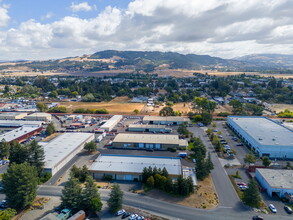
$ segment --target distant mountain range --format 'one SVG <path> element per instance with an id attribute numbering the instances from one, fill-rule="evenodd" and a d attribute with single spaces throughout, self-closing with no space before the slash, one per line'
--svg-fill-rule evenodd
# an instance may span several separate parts
<path id="1" fill-rule="evenodd" d="M 60 59 L 41 61 L 18 61 L 13 66 L 13 70 L 24 69 L 27 71 L 48 71 L 71 72 L 93 72 L 105 70 L 131 70 L 148 72 L 152 72 L 157 69 L 181 69 L 204 70 L 233 71 L 279 71 L 282 73 L 293 72 L 293 55 L 267 54 L 249 55 L 232 59 L 224 59 L 207 55 L 202 55 L 190 54 L 184 55 L 179 53 L 171 52 L 145 51 L 127 51 L 105 50 L 89 55 Z M 8 63 L 6 65 L 2 61 L 0 68 L 3 71 L 8 71 L 12 69 L 12 65 Z"/>

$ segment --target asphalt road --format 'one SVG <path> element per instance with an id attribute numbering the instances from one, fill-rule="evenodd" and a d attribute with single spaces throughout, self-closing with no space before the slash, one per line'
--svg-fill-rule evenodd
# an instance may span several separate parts
<path id="1" fill-rule="evenodd" d="M 193 133 L 195 137 L 200 137 L 203 143 L 206 147 L 208 152 L 210 152 L 212 161 L 214 165 L 214 168 L 211 173 L 219 199 L 220 203 L 219 206 L 225 208 L 233 209 L 236 211 L 242 210 L 246 210 L 246 208 L 242 204 L 235 191 L 232 184 L 229 179 L 226 172 L 222 166 L 212 146 L 212 145 L 203 129 L 204 128 L 196 127 L 189 127 L 189 130 Z"/>
<path id="2" fill-rule="evenodd" d="M 173 220 L 177 219 L 194 220 L 198 219 L 207 220 L 221 220 L 250 219 L 255 213 L 251 211 L 243 210 L 236 210 L 232 208 L 227 208 L 221 207 L 211 210 L 205 210 L 192 208 L 166 202 L 154 199 L 140 194 L 136 194 L 128 192 L 124 192 L 124 205 L 132 206 L 136 208 L 142 209 L 152 213 L 165 216 Z M 62 187 L 58 186 L 40 186 L 38 191 L 38 195 L 43 196 L 61 196 Z M 100 189 L 101 198 L 104 202 L 108 199 L 108 195 L 111 190 Z M 272 215 L 265 215 L 265 219 L 276 219 L 276 216 Z M 292 219 L 291 216 L 278 216 L 278 219 Z"/>

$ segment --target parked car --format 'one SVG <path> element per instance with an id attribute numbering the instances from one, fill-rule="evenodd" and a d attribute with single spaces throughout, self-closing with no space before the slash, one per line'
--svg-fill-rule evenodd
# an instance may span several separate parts
<path id="1" fill-rule="evenodd" d="M 231 150 L 231 149 L 229 145 L 226 145 L 223 147 L 227 150 Z"/>
<path id="2" fill-rule="evenodd" d="M 122 216 L 121 218 L 124 219 L 130 216 L 132 214 L 128 212 L 125 212 Z"/>
<path id="3" fill-rule="evenodd" d="M 245 191 L 248 187 L 245 185 L 240 185 L 238 186 L 241 191 Z"/>
<path id="4" fill-rule="evenodd" d="M 221 140 L 223 137 L 222 135 L 218 135 L 218 136 Z"/>
<path id="5" fill-rule="evenodd" d="M 232 137 L 232 140 L 237 141 L 239 139 L 236 137 Z"/>
<path id="6" fill-rule="evenodd" d="M 292 209 L 288 206 L 284 206 L 284 210 L 289 214 L 292 214 Z"/>
<path id="7" fill-rule="evenodd" d="M 239 186 L 242 185 L 243 186 L 247 186 L 247 184 L 243 182 L 237 182 L 238 187 Z"/>
<path id="8" fill-rule="evenodd" d="M 125 213 L 125 211 L 126 210 L 123 209 L 119 210 L 116 214 L 116 216 L 119 216 Z"/>
<path id="9" fill-rule="evenodd" d="M 137 220 L 135 219 L 139 216 L 136 214 L 132 214 L 131 216 L 130 214 L 129 220 Z"/>
<path id="10" fill-rule="evenodd" d="M 245 146 L 241 143 L 240 143 L 235 146 Z"/>
<path id="11" fill-rule="evenodd" d="M 218 132 L 218 130 L 216 129 L 214 129 L 213 132 Z"/>
<path id="12" fill-rule="evenodd" d="M 264 220 L 264 218 L 260 216 L 253 216 L 252 219 L 255 220 Z"/>
<path id="13" fill-rule="evenodd" d="M 7 208 L 7 201 L 6 200 L 2 200 L 2 202 L 0 204 L 0 208 L 5 209 Z"/>
<path id="14" fill-rule="evenodd" d="M 269 208 L 273 213 L 277 213 L 277 210 L 273 204 L 271 204 L 270 203 Z"/>

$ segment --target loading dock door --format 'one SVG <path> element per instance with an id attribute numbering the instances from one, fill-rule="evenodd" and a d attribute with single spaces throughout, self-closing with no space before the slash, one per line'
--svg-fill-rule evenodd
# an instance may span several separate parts
<path id="1" fill-rule="evenodd" d="M 159 144 L 157 144 L 155 145 L 156 149 L 160 149 L 161 147 L 161 145 Z"/>
<path id="2" fill-rule="evenodd" d="M 139 148 L 144 148 L 144 144 L 143 143 L 139 143 Z"/>
<path id="3" fill-rule="evenodd" d="M 150 148 L 150 144 L 146 144 L 146 146 L 145 144 L 146 148 Z"/>

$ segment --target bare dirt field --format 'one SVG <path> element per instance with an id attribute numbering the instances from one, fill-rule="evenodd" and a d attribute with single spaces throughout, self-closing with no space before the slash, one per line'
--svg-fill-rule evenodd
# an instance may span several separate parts
<path id="1" fill-rule="evenodd" d="M 65 106 L 70 113 L 74 110 L 78 108 L 93 109 L 107 109 L 110 113 L 111 114 L 134 114 L 133 110 L 138 109 L 140 112 L 144 105 L 145 104 L 137 103 L 128 103 L 128 98 L 126 97 L 118 97 L 109 102 L 60 102 L 60 105 Z"/>
<path id="2" fill-rule="evenodd" d="M 274 111 L 278 113 L 285 110 L 286 109 L 290 109 L 288 110 L 293 111 L 293 105 L 291 104 L 272 104 L 270 108 Z"/>
<path id="3" fill-rule="evenodd" d="M 178 69 L 165 69 L 161 70 L 157 70 L 153 72 L 155 73 L 162 77 L 166 76 L 181 77 L 189 77 L 193 76 L 193 73 L 198 73 L 212 75 L 216 76 L 223 77 L 230 75 L 239 75 L 245 73 L 243 72 L 223 72 L 204 70 L 196 70 Z M 266 77 L 285 78 L 293 78 L 293 74 L 264 74 L 257 72 L 245 72 L 246 75 L 256 75 Z"/>
<path id="4" fill-rule="evenodd" d="M 187 206 L 195 208 L 212 209 L 217 207 L 218 203 L 219 202 L 211 176 L 210 176 L 203 181 L 199 181 L 198 184 L 199 188 L 192 194 L 188 197 L 184 198 L 178 197 L 174 197 L 158 190 L 152 190 L 146 193 L 148 196 L 161 200 L 179 204 L 185 206 Z"/>

